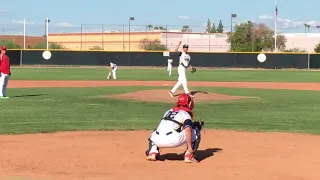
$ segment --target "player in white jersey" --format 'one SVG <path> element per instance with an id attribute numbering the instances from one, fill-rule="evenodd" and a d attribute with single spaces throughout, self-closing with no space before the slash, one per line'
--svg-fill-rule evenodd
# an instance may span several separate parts
<path id="1" fill-rule="evenodd" d="M 147 155 L 146 159 L 151 161 L 155 161 L 158 159 L 160 152 L 160 148 L 172 148 L 181 146 L 187 144 L 187 149 L 184 156 L 184 161 L 188 163 L 198 162 L 194 156 L 199 146 L 201 138 L 200 129 L 194 126 L 193 119 L 194 115 L 192 110 L 195 105 L 193 98 L 186 94 L 183 94 L 178 97 L 177 102 L 175 107 L 167 111 L 164 115 L 155 131 L 153 131 L 149 139 L 149 148 L 145 155 Z"/>
<path id="2" fill-rule="evenodd" d="M 117 66 L 115 63 L 110 62 L 109 66 L 110 64 L 110 69 L 107 79 L 110 79 L 112 75 L 113 79 L 116 79 L 116 72 L 118 67 Z"/>
<path id="3" fill-rule="evenodd" d="M 169 76 L 171 76 L 172 66 L 173 61 L 171 57 L 168 58 L 168 62 L 167 71 L 169 72 Z"/>
<path id="4" fill-rule="evenodd" d="M 192 67 L 190 64 L 191 57 L 190 56 L 188 53 L 188 45 L 183 45 L 183 50 L 182 52 L 178 51 L 180 44 L 181 46 L 181 41 L 180 41 L 176 48 L 176 52 L 178 52 L 179 58 L 178 75 L 179 75 L 178 80 L 178 81 L 168 94 L 170 95 L 173 99 L 175 91 L 180 87 L 181 83 L 183 87 L 185 93 L 190 95 L 191 96 L 192 96 L 189 91 L 187 85 L 186 69 L 188 68 L 192 69 Z"/>

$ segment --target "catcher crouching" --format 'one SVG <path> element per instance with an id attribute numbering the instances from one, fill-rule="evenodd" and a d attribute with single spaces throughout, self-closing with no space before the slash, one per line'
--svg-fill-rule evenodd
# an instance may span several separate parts
<path id="1" fill-rule="evenodd" d="M 156 161 L 160 154 L 160 148 L 172 148 L 181 146 L 187 144 L 187 149 L 184 156 L 184 161 L 187 163 L 195 163 L 199 161 L 195 157 L 196 152 L 199 146 L 201 138 L 200 132 L 205 122 L 199 121 L 193 121 L 194 114 L 192 110 L 195 105 L 193 98 L 187 94 L 183 94 L 178 97 L 175 107 L 167 111 L 164 115 L 155 131 L 153 131 L 149 139 L 149 148 L 146 153 L 146 159 L 152 161 Z"/>

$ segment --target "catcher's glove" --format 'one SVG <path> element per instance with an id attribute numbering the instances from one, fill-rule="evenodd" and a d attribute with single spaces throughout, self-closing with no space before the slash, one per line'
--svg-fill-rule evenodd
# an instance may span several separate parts
<path id="1" fill-rule="evenodd" d="M 192 71 L 192 73 L 196 72 L 196 68 L 192 67 L 191 73 Z"/>
<path id="2" fill-rule="evenodd" d="M 198 128 L 201 132 L 202 127 L 203 129 L 204 123 L 202 120 L 197 120 L 193 122 L 193 128 Z"/>

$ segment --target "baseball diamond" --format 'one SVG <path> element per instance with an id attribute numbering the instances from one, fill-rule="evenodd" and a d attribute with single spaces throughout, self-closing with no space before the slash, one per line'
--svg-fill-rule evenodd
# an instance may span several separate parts
<path id="1" fill-rule="evenodd" d="M 176 82 L 178 75 L 177 69 L 173 69 L 171 77 L 163 68 L 140 69 L 136 68 L 120 68 L 117 79 L 107 80 L 106 75 L 109 71 L 105 68 L 14 68 L 8 86 L 7 93 L 10 99 L 0 99 L 0 143 L 0 175 L 1 179 L 53 179 L 57 180 L 72 179 L 82 180 L 121 179 L 152 179 L 157 180 L 179 178 L 184 174 L 184 179 L 238 179 L 242 180 L 253 179 L 267 180 L 274 179 L 319 179 L 318 167 L 320 166 L 319 145 L 320 121 L 317 120 L 320 115 L 320 83 L 318 83 L 318 71 L 266 70 L 214 70 L 198 69 L 196 74 L 188 74 L 188 86 L 195 100 L 195 119 L 202 119 L 205 123 L 196 157 L 200 163 L 190 165 L 183 163 L 185 147 L 171 148 L 163 148 L 157 162 L 145 161 L 145 152 L 148 148 L 148 139 L 153 130 L 158 124 L 164 112 L 173 107 L 176 99 L 169 96 L 167 92 Z M 175 94 L 185 93 L 183 88 L 179 88 Z M 161 172 L 161 176 L 154 176 L 154 172 Z M 178 168 L 181 173 L 175 173 Z"/>

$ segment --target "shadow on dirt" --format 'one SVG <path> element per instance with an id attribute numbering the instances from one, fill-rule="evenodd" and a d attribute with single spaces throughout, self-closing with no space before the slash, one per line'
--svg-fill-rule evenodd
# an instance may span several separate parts
<path id="1" fill-rule="evenodd" d="M 198 161 L 202 161 L 208 158 L 213 156 L 215 152 L 218 152 L 224 150 L 220 148 L 207 148 L 209 149 L 202 150 L 198 150 L 196 154 L 196 158 Z M 160 161 L 171 160 L 184 160 L 184 153 L 180 154 L 174 153 L 166 153 L 168 154 L 164 154 L 160 155 L 159 159 Z"/>

